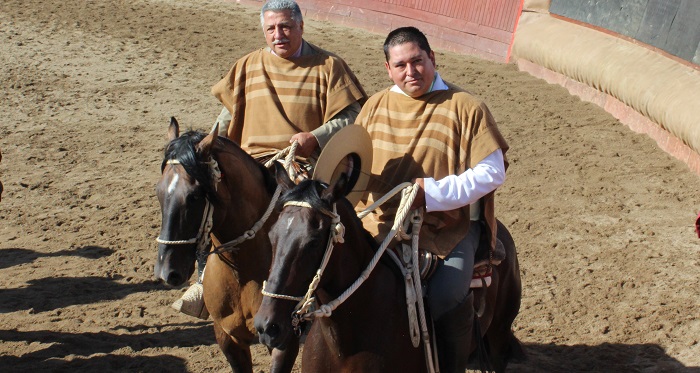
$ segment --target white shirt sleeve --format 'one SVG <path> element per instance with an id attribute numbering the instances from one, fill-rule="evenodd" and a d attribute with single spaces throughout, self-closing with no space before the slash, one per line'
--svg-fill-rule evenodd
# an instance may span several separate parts
<path id="1" fill-rule="evenodd" d="M 426 206 L 426 211 L 450 211 L 474 203 L 503 184 L 505 180 L 505 168 L 502 150 L 497 149 L 472 168 L 459 175 L 450 175 L 442 179 L 425 178 L 424 183 Z"/>

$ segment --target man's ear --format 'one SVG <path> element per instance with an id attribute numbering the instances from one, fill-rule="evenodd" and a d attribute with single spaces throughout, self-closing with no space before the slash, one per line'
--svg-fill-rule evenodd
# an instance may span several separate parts
<path id="1" fill-rule="evenodd" d="M 429 58 L 433 64 L 433 66 L 436 70 L 437 68 L 437 63 L 436 65 L 435 55 L 433 50 L 431 50 L 429 54 Z"/>

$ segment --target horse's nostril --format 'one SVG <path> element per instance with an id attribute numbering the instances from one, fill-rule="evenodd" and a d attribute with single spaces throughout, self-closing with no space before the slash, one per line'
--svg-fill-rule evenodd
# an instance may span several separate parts
<path id="1" fill-rule="evenodd" d="M 266 328 L 266 334 L 271 338 L 275 338 L 279 335 L 280 331 L 280 329 L 278 325 L 274 323 L 273 323 Z"/>

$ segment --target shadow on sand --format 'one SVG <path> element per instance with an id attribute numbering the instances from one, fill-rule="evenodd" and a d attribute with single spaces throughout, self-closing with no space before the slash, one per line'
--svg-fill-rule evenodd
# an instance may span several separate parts
<path id="1" fill-rule="evenodd" d="M 5 343 L 16 343 L 29 344 L 41 341 L 43 349 L 20 356 L 0 356 L 0 366 L 9 367 L 16 372 L 64 372 L 180 372 L 187 371 L 186 361 L 182 358 L 166 354 L 151 356 L 127 356 L 117 352 L 121 349 L 127 348 L 137 352 L 147 349 L 165 349 L 177 347 L 190 347 L 204 345 L 210 345 L 215 343 L 210 323 L 200 322 L 193 324 L 169 324 L 162 327 L 176 327 L 176 330 L 147 332 L 140 334 L 120 334 L 108 332 L 86 333 L 69 333 L 45 331 L 35 331 L 25 332 L 13 330 L 0 332 L 0 339 Z"/>
<path id="2" fill-rule="evenodd" d="M 508 366 L 508 372 L 528 373 L 535 372 L 561 373 L 584 372 L 594 372 L 659 373 L 663 372 L 686 373 L 700 373 L 700 367 L 687 367 L 677 360 L 666 354 L 662 347 L 655 344 L 619 344 L 606 343 L 598 345 L 583 345 L 525 344 L 525 349 L 528 356 L 528 360 L 517 364 L 513 363 Z"/>

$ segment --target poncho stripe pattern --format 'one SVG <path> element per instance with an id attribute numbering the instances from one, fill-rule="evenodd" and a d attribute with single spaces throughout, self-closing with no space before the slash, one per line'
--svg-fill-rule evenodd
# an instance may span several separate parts
<path id="1" fill-rule="evenodd" d="M 311 54 L 288 60 L 274 55 L 264 49 L 257 50 L 245 56 L 236 62 L 226 76 L 212 88 L 212 92 L 230 112 L 233 118 L 228 128 L 228 137 L 237 142 L 250 154 L 257 158 L 275 152 L 289 146 L 289 139 L 295 134 L 301 132 L 309 132 L 321 126 L 349 105 L 357 101 L 363 103 L 367 97 L 359 82 L 345 62 L 336 56 L 310 44 L 305 44 L 314 50 Z"/>
<path id="2" fill-rule="evenodd" d="M 461 89 L 448 85 L 450 89 L 432 92 L 415 99 L 387 89 L 372 96 L 364 106 L 356 122 L 366 128 L 373 140 L 373 162 L 372 173 L 366 193 L 357 209 L 361 210 L 370 205 L 400 183 L 423 177 L 443 178 L 449 175 L 459 175 L 499 148 L 505 153 L 508 147 L 486 105 Z M 426 214 L 420 237 L 420 246 L 440 255 L 447 255 L 458 242 L 466 236 L 469 224 L 469 205 L 457 210 L 442 212 L 433 212 Z M 391 228 L 399 200 L 392 200 L 362 220 L 365 226 L 380 242 Z M 495 235 L 495 220 L 493 208 L 493 192 L 482 200 L 486 219 Z"/>

